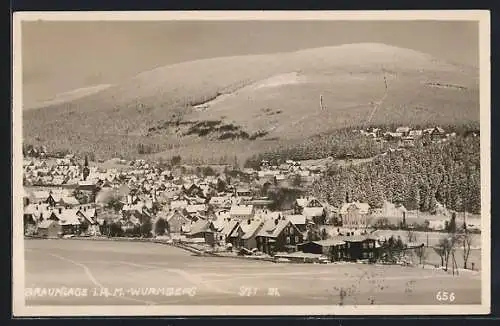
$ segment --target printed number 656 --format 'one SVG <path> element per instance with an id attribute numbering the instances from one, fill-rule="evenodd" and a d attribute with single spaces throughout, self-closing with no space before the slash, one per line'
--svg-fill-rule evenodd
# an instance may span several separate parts
<path id="1" fill-rule="evenodd" d="M 439 291 L 436 295 L 436 299 L 439 301 L 447 301 L 452 302 L 455 300 L 455 296 L 454 292 Z"/>

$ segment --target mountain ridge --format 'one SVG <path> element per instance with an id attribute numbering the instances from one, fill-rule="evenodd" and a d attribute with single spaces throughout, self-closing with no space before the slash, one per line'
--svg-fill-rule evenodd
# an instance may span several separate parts
<path id="1" fill-rule="evenodd" d="M 99 140 L 99 135 L 118 135 L 125 138 L 144 138 L 140 141 L 159 143 L 159 148 L 166 144 L 199 141 L 215 142 L 223 140 L 251 139 L 253 134 L 262 139 L 299 139 L 340 127 L 362 124 L 378 104 L 372 123 L 390 122 L 413 123 L 452 123 L 460 121 L 477 121 L 479 117 L 478 71 L 471 67 L 448 63 L 421 52 L 375 43 L 360 43 L 274 54 L 264 54 L 203 59 L 163 66 L 144 72 L 122 82 L 92 94 L 74 100 L 24 112 L 24 138 L 30 142 L 50 142 L 52 147 L 64 137 L 63 146 L 82 147 Z M 128 152 L 134 151 L 123 138 L 118 146 L 106 143 L 107 148 L 124 148 Z M 203 121 L 220 121 L 215 131 L 204 128 Z M 456 88 L 439 86 L 455 84 Z M 200 133 L 191 129 L 201 127 Z"/>

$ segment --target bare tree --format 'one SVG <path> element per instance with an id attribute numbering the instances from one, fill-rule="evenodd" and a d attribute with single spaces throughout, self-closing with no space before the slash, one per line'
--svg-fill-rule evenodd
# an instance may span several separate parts
<path id="1" fill-rule="evenodd" d="M 441 260 L 441 267 L 445 267 L 445 270 L 447 270 L 447 257 L 448 249 L 450 245 L 448 237 L 444 237 L 440 239 L 438 244 L 434 247 L 435 252 L 440 256 Z"/>
<path id="2" fill-rule="evenodd" d="M 452 271 L 454 276 L 456 271 L 457 275 L 458 275 L 458 267 L 455 257 L 455 252 L 454 248 L 451 252 L 452 262 Z"/>
<path id="3" fill-rule="evenodd" d="M 447 272 L 449 266 L 450 258 L 452 258 L 452 265 L 453 273 L 455 270 L 456 262 L 454 254 L 456 245 L 458 238 L 455 233 L 451 235 L 441 238 L 438 244 L 434 249 L 441 258 L 441 264 Z"/>
<path id="4" fill-rule="evenodd" d="M 407 232 L 407 242 L 409 243 L 413 243 L 417 242 L 417 237 L 415 232 L 411 229 L 410 228 Z"/>
<path id="5" fill-rule="evenodd" d="M 462 237 L 463 261 L 464 259 L 464 269 L 467 269 L 467 263 L 469 258 L 471 247 L 472 242 L 472 238 L 471 234 L 466 231 L 465 232 Z"/>

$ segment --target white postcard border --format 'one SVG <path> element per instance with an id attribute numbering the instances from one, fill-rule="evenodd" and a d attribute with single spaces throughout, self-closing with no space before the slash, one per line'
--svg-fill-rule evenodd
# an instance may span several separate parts
<path id="1" fill-rule="evenodd" d="M 490 109 L 490 12 L 483 10 L 467 10 L 411 11 L 402 11 L 230 11 L 226 11 L 112 12 L 14 12 L 13 27 L 13 109 L 12 130 L 13 134 L 12 207 L 13 214 L 12 223 L 13 244 L 12 255 L 13 294 L 12 307 L 14 317 L 47 316 L 129 316 L 140 315 L 163 316 L 254 315 L 445 315 L 462 315 L 485 314 L 490 313 L 491 291 L 491 279 L 490 252 L 491 248 L 490 183 Z M 22 216 L 22 171 L 22 71 L 21 22 L 35 20 L 66 21 L 149 21 L 172 20 L 347 20 L 351 21 L 382 20 L 412 21 L 416 20 L 479 21 L 480 45 L 480 114 L 481 166 L 482 262 L 482 305 L 414 305 L 312 306 L 259 306 L 255 305 L 239 306 L 96 306 L 26 306 L 24 298 L 25 271 L 23 230 L 22 219 L 16 217 Z"/>

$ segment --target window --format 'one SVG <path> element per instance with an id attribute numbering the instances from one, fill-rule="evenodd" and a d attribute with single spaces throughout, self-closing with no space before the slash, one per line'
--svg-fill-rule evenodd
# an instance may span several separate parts
<path id="1" fill-rule="evenodd" d="M 297 236 L 295 236 L 295 243 L 298 243 L 299 241 L 299 237 Z"/>
<path id="2" fill-rule="evenodd" d="M 294 228 L 292 227 L 289 228 L 289 232 L 292 236 L 294 233 Z"/>
<path id="3" fill-rule="evenodd" d="M 363 258 L 366 258 L 364 259 L 368 258 L 368 253 L 367 252 L 363 252 Z"/>
<path id="4" fill-rule="evenodd" d="M 373 252 L 369 252 L 369 258 L 374 258 L 374 253 Z"/>
<path id="5" fill-rule="evenodd" d="M 369 242 L 369 247 L 370 249 L 374 248 L 374 243 L 373 242 Z"/>
<path id="6" fill-rule="evenodd" d="M 363 249 L 367 249 L 368 247 L 368 243 L 364 242 L 363 245 Z"/>
<path id="7" fill-rule="evenodd" d="M 286 243 L 289 244 L 290 244 L 290 238 L 288 235 L 286 238 Z"/>
<path id="8" fill-rule="evenodd" d="M 347 248 L 350 248 L 350 243 L 348 242 L 347 244 Z"/>

